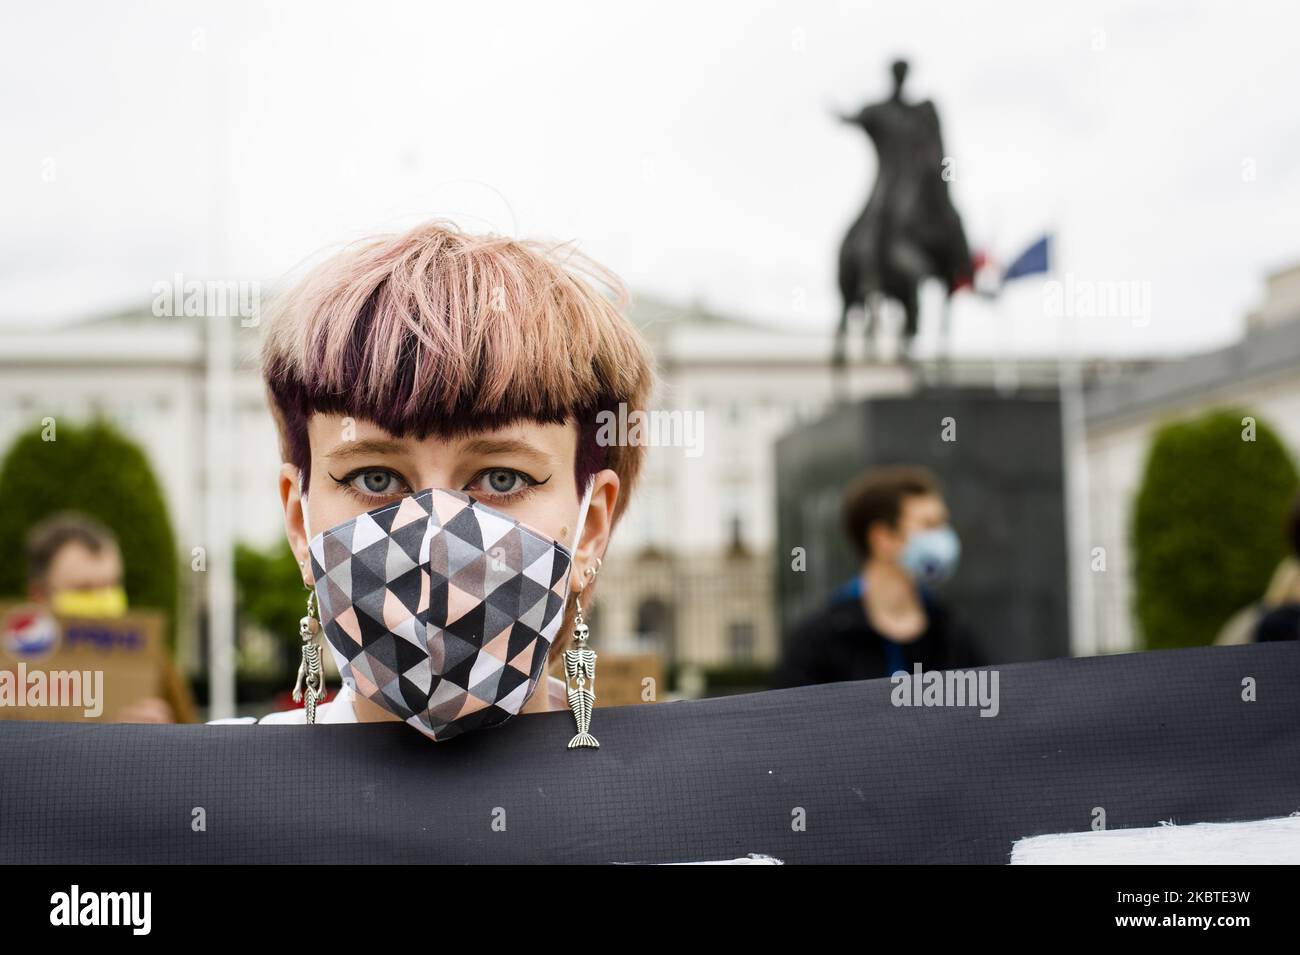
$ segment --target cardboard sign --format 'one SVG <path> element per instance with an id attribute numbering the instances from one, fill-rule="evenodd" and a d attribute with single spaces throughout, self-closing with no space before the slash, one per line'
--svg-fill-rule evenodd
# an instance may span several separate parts
<path id="1" fill-rule="evenodd" d="M 134 611 L 120 618 L 100 619 L 55 616 L 46 608 L 36 604 L 0 604 L 0 719 L 72 722 L 113 722 L 121 709 L 132 702 L 162 694 L 161 638 L 164 616 L 156 611 Z"/>
<path id="2" fill-rule="evenodd" d="M 596 707 L 628 705 L 654 701 L 660 692 L 666 690 L 663 680 L 663 668 L 661 659 L 656 654 L 616 654 L 601 651 L 597 658 L 596 681 Z M 645 694 L 651 690 L 656 695 L 647 701 Z M 653 680 L 648 690 L 646 680 Z"/>

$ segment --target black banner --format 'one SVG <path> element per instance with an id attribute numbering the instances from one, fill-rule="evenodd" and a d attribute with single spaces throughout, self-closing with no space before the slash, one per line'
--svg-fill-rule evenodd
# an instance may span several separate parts
<path id="1" fill-rule="evenodd" d="M 1007 863 L 1015 840 L 1037 834 L 1123 828 L 1265 819 L 1300 810 L 1300 644 L 1277 643 L 1038 662 L 971 671 L 966 684 L 935 673 L 908 687 L 885 680 L 831 684 L 702 700 L 597 709 L 591 726 L 601 748 L 567 750 L 574 722 L 567 712 L 529 715 L 439 744 L 397 723 L 317 726 L 203 725 L 159 726 L 0 722 L 0 861 L 7 863 L 674 863 L 766 857 L 786 863 Z"/>

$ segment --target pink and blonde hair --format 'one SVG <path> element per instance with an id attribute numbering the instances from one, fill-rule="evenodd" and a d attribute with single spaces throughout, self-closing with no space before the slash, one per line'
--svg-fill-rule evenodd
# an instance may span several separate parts
<path id="1" fill-rule="evenodd" d="M 311 468 L 306 422 L 314 412 L 335 413 L 368 419 L 396 435 L 452 437 L 525 419 L 546 423 L 578 422 L 579 440 L 574 465 L 580 495 L 594 472 L 609 466 L 622 482 L 614 520 L 622 516 L 641 468 L 645 449 L 641 444 L 601 446 L 596 439 L 598 413 L 626 404 L 628 412 L 646 408 L 653 386 L 652 358 L 639 334 L 624 314 L 630 298 L 617 275 L 564 244 L 465 233 L 448 220 L 433 220 L 402 233 L 356 243 L 317 266 L 272 304 L 262 351 L 262 370 L 279 432 L 282 459 L 300 468 L 306 492 Z"/>

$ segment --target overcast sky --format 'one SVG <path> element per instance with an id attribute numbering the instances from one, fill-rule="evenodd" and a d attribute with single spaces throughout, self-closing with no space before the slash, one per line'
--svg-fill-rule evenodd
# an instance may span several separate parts
<path id="1" fill-rule="evenodd" d="M 887 95 L 889 60 L 905 54 L 913 63 L 908 95 L 936 101 L 956 175 L 951 187 L 972 244 L 1006 259 L 1050 225 L 1059 237 L 1058 272 L 1086 282 L 1146 282 L 1150 320 L 1078 318 L 1080 341 L 1095 354 L 1193 351 L 1234 339 L 1268 272 L 1300 260 L 1300 58 L 1294 54 L 1299 16 L 1285 3 L 820 3 L 816 2 L 498 3 L 222 3 L 9 3 L 0 26 L 0 96 L 5 142 L 0 161 L 0 316 L 6 321 L 59 321 L 150 298 L 153 284 L 175 274 L 274 281 L 302 261 L 351 238 L 447 214 L 474 228 L 576 240 L 639 290 L 767 322 L 823 328 L 837 319 L 835 258 L 841 236 L 867 196 L 876 159 L 863 134 L 828 115 Z M 1061 323 L 1044 315 L 1042 281 L 1026 279 L 995 308 L 967 296 L 956 303 L 957 347 L 972 352 L 1007 346 L 1041 354 L 1057 343 Z"/>

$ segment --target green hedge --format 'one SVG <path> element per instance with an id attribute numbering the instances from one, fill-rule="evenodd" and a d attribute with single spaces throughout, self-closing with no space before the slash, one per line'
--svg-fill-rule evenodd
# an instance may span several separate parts
<path id="1" fill-rule="evenodd" d="M 1289 453 L 1272 429 L 1247 411 L 1224 408 L 1191 420 L 1164 425 L 1155 435 L 1135 504 L 1132 539 L 1135 562 L 1136 613 L 1146 649 L 1198 646 L 1212 643 L 1224 622 L 1237 610 L 1259 599 L 1286 550 L 1284 526 L 1287 509 L 1300 481 Z M 1243 439 L 1248 415 L 1256 420 L 1254 441 Z"/>
<path id="2" fill-rule="evenodd" d="M 119 539 L 124 566 L 124 583 L 130 606 L 162 609 L 168 616 L 167 642 L 174 650 L 178 597 L 178 556 L 174 532 L 159 485 L 143 450 L 109 423 L 100 419 L 83 426 L 56 420 L 52 440 L 44 440 L 44 428 L 39 424 L 16 437 L 0 465 L 0 543 L 0 595 L 26 595 L 25 535 L 30 527 L 56 511 L 75 510 L 96 518 L 112 529 Z"/>
<path id="3" fill-rule="evenodd" d="M 301 646 L 299 623 L 306 610 L 308 591 L 303 585 L 301 571 L 286 539 L 265 551 L 242 544 L 236 545 L 234 563 L 237 597 L 237 610 L 241 623 L 253 622 L 275 637 L 280 642 L 282 671 L 295 674 L 300 658 Z"/>

